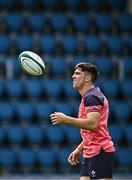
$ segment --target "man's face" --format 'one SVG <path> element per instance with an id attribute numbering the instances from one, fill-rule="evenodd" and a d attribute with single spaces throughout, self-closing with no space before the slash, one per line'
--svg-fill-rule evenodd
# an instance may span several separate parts
<path id="1" fill-rule="evenodd" d="M 72 75 L 73 83 L 73 87 L 77 89 L 79 91 L 82 87 L 83 89 L 84 84 L 85 86 L 86 80 L 86 73 L 81 70 L 81 68 L 77 68 L 74 72 L 73 77 Z"/>

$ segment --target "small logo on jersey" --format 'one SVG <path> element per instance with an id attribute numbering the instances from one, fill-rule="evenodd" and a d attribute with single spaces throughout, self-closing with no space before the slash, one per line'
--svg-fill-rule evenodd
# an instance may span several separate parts
<path id="1" fill-rule="evenodd" d="M 93 169 L 91 172 L 91 176 L 94 178 L 96 175 L 96 173 Z"/>

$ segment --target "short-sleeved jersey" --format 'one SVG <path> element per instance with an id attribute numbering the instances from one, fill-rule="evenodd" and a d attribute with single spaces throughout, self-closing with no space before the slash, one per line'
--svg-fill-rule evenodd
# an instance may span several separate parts
<path id="1" fill-rule="evenodd" d="M 81 118 L 87 118 L 89 112 L 98 112 L 100 113 L 100 117 L 98 127 L 96 131 L 92 130 L 85 130 L 81 129 L 81 134 L 83 141 L 83 155 L 85 158 L 89 158 L 94 156 L 100 153 L 101 148 L 105 150 L 107 152 L 111 152 L 115 151 L 115 148 L 110 135 L 107 127 L 108 119 L 109 108 L 108 105 L 108 101 L 104 95 L 102 93 L 98 87 L 93 87 L 89 92 L 88 90 L 82 98 L 82 100 L 79 109 L 79 113 L 78 117 Z"/>

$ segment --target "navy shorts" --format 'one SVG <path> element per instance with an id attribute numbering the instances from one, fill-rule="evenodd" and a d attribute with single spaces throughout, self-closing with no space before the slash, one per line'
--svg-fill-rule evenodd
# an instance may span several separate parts
<path id="1" fill-rule="evenodd" d="M 106 152 L 103 150 L 101 150 L 99 155 L 97 155 L 91 158 L 84 158 L 82 164 L 81 162 L 80 176 L 88 176 L 92 179 L 108 178 L 112 178 L 113 167 L 114 163 L 114 152 Z"/>

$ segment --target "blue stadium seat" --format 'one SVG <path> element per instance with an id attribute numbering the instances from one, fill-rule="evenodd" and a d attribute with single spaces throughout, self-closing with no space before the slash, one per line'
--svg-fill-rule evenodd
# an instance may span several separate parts
<path id="1" fill-rule="evenodd" d="M 55 32 L 56 31 L 57 32 L 58 31 L 62 31 L 62 32 L 66 30 L 67 28 L 68 22 L 68 18 L 66 14 L 62 13 L 53 13 L 52 15 L 51 13 L 50 20 L 51 24 Z"/>
<path id="2" fill-rule="evenodd" d="M 13 104 L 6 102 L 1 102 L 0 105 L 0 121 L 4 122 L 8 122 L 11 121 L 14 117 L 15 110 Z"/>
<path id="3" fill-rule="evenodd" d="M 18 78 L 23 71 L 22 68 L 21 68 L 19 63 L 18 62 L 18 56 L 14 55 L 10 56 L 8 56 L 8 59 L 12 61 L 12 71 L 13 77 L 17 79 L 17 76 Z"/>
<path id="4" fill-rule="evenodd" d="M 101 41 L 99 37 L 94 35 L 88 35 L 90 36 L 86 36 L 84 41 L 86 48 L 89 53 L 98 54 L 100 52 L 101 48 Z"/>
<path id="5" fill-rule="evenodd" d="M 21 13 L 9 13 L 8 15 L 7 13 L 6 20 L 6 21 L 10 31 L 13 32 L 19 32 L 21 29 L 24 23 L 24 19 Z"/>
<path id="6" fill-rule="evenodd" d="M 41 13 L 33 13 L 29 14 L 29 16 L 27 18 L 27 20 L 31 29 L 31 31 L 36 32 L 41 32 L 43 29 L 45 25 L 46 27 L 46 20 L 45 16 Z"/>
<path id="7" fill-rule="evenodd" d="M 4 84 L 5 86 L 4 80 L 2 79 L 0 79 L 0 97 L 1 99 L 4 94 L 5 90 Z"/>
<path id="8" fill-rule="evenodd" d="M 110 57 L 103 57 L 97 56 L 95 60 L 95 62 L 100 72 L 100 75 L 105 77 L 109 77 L 111 74 L 112 68 L 113 70 L 113 65 L 112 58 Z"/>
<path id="9" fill-rule="evenodd" d="M 57 151 L 57 159 L 59 163 L 60 167 L 65 168 L 71 167 L 70 166 L 70 164 L 68 162 L 68 158 L 71 152 L 72 152 L 70 148 L 61 148 L 61 149 Z"/>
<path id="10" fill-rule="evenodd" d="M 122 138 L 124 134 L 123 133 L 123 127 L 119 125 L 112 124 L 111 123 L 108 127 L 110 134 L 112 138 L 112 139 L 117 146 L 119 146 Z"/>
<path id="11" fill-rule="evenodd" d="M 77 91 L 73 88 L 72 84 L 72 80 L 70 79 L 65 79 L 64 84 L 64 91 L 65 97 L 75 99 L 79 97 L 79 95 Z"/>
<path id="12" fill-rule="evenodd" d="M 126 0 L 115 0 L 117 1 L 113 0 L 108 0 L 108 3 L 111 10 L 114 10 L 119 11 L 125 9 Z"/>
<path id="13" fill-rule="evenodd" d="M 8 52 L 11 47 L 12 43 L 11 38 L 7 35 L 2 35 L 1 33 L 0 38 L 0 42 L 3 42 L 1 43 L 0 44 L 0 52 L 3 53 L 8 53 Z"/>
<path id="14" fill-rule="evenodd" d="M 123 95 L 126 99 L 130 99 L 131 98 L 132 100 L 132 80 L 128 79 L 123 80 L 125 81 L 121 81 L 120 86 L 121 86 L 121 90 L 123 94 Z"/>
<path id="15" fill-rule="evenodd" d="M 10 80 L 6 80 L 5 87 L 8 98 L 17 98 L 17 99 L 22 97 L 24 90 L 23 81 L 22 80 L 12 79 L 8 79 Z"/>
<path id="16" fill-rule="evenodd" d="M 46 123 L 49 123 L 50 121 L 50 114 L 54 112 L 52 105 L 48 102 L 41 102 L 34 104 L 35 114 L 36 112 L 37 119 Z"/>
<path id="17" fill-rule="evenodd" d="M 42 89 L 44 93 L 44 95 L 45 93 L 47 97 L 51 99 L 53 98 L 54 100 L 54 98 L 57 99 L 61 98 L 62 90 L 63 92 L 63 87 L 61 81 L 60 81 L 56 79 L 47 79 L 43 81 L 42 82 Z"/>
<path id="18" fill-rule="evenodd" d="M 45 136 L 46 138 L 45 134 L 46 136 L 45 130 L 47 130 L 43 128 L 43 127 L 39 125 L 35 125 L 31 124 L 33 125 L 28 126 L 26 130 L 27 139 L 28 139 L 30 145 L 39 145 L 45 141 Z"/>
<path id="19" fill-rule="evenodd" d="M 78 45 L 78 41 L 76 36 L 72 35 L 66 35 L 62 37 L 62 45 L 64 49 L 65 53 L 75 53 L 77 49 Z"/>
<path id="20" fill-rule="evenodd" d="M 8 0 L 4 1 L 6 0 L 1 0 L 0 3 L 0 9 L 8 9 L 12 7 L 13 5 L 13 0 Z"/>
<path id="21" fill-rule="evenodd" d="M 26 136 L 26 132 L 25 128 L 19 125 L 10 125 L 12 126 L 8 126 L 6 131 L 8 140 L 9 140 L 10 145 L 22 145 L 22 142 L 23 144 Z"/>
<path id="22" fill-rule="evenodd" d="M 131 156 L 132 154 L 132 150 L 127 148 L 122 148 L 118 149 L 118 151 L 116 153 L 118 159 L 120 164 L 120 167 L 123 167 L 127 169 L 127 168 L 132 166 L 132 160 Z"/>
<path id="23" fill-rule="evenodd" d="M 51 10 L 57 8 L 59 5 L 59 1 L 57 0 L 42 0 L 43 4 L 46 10 L 47 9 Z"/>
<path id="24" fill-rule="evenodd" d="M 112 35 L 108 37 L 107 36 L 106 44 L 107 42 L 108 49 L 110 53 L 115 54 L 121 54 L 123 51 L 124 43 L 123 42 L 123 38 L 120 36 L 116 35 Z"/>
<path id="25" fill-rule="evenodd" d="M 41 81 L 38 79 L 34 79 L 36 78 L 32 79 L 34 78 L 30 79 L 26 79 L 23 83 L 24 90 L 26 94 L 27 97 L 32 98 L 40 98 L 42 94 L 42 90 Z"/>
<path id="26" fill-rule="evenodd" d="M 63 101 L 55 103 L 54 104 L 54 108 L 56 112 L 62 112 L 66 114 L 66 115 L 73 116 L 73 109 L 70 103 L 68 102 L 61 102 Z"/>
<path id="27" fill-rule="evenodd" d="M 91 17 L 84 13 L 79 13 L 75 14 L 75 12 L 72 17 L 72 22 L 74 26 L 76 31 L 79 32 L 84 32 L 88 31 L 91 21 Z"/>
<path id="28" fill-rule="evenodd" d="M 54 36 L 50 35 L 44 36 L 46 35 L 42 35 L 40 38 L 40 45 L 43 52 L 44 53 L 53 53 L 54 49 L 55 51 L 56 44 L 56 40 Z"/>
<path id="29" fill-rule="evenodd" d="M 16 154 L 17 154 L 17 158 L 19 163 L 21 166 L 21 167 L 26 168 L 32 168 L 34 165 L 36 161 L 36 158 L 35 153 L 32 149 L 28 148 L 30 149 L 26 148 L 22 148 L 18 150 Z"/>
<path id="30" fill-rule="evenodd" d="M 34 114 L 34 110 L 33 105 L 29 102 L 21 102 L 23 101 L 16 103 L 15 105 L 16 115 L 18 119 L 18 121 L 23 122 L 28 122 L 32 120 Z"/>
<path id="31" fill-rule="evenodd" d="M 127 13 L 125 13 L 121 14 L 123 13 L 119 14 L 117 18 L 120 28 L 122 32 L 131 32 L 132 28 L 132 22 L 131 24 L 132 15 Z"/>
<path id="32" fill-rule="evenodd" d="M 20 0 L 21 7 L 24 8 L 28 8 L 26 9 L 33 8 L 34 8 L 37 2 L 36 0 L 29 0 L 31 1 L 24 0 Z"/>
<path id="33" fill-rule="evenodd" d="M 123 123 L 127 123 L 129 119 L 130 115 L 130 107 L 127 101 L 119 101 L 115 103 L 114 106 L 114 115 L 117 122 Z"/>
<path id="34" fill-rule="evenodd" d="M 110 80 L 104 80 L 102 83 L 102 87 L 104 92 L 108 99 L 109 98 L 113 98 L 113 99 L 117 98 L 118 94 L 119 94 L 119 90 L 120 86 L 118 85 L 120 85 L 118 80 L 112 79 Z"/>
<path id="35" fill-rule="evenodd" d="M 66 75 L 67 65 L 65 58 L 60 56 L 56 56 L 52 58 L 50 62 L 50 68 L 51 74 L 54 76 L 52 77 L 61 76 L 65 76 Z"/>
<path id="36" fill-rule="evenodd" d="M 130 51 L 132 47 L 132 36 L 130 35 L 129 34 L 128 43 L 127 41 Z"/>
<path id="37" fill-rule="evenodd" d="M 74 9 L 75 10 L 80 7 L 81 0 L 71 0 L 73 1 L 69 0 L 64 0 L 64 4 L 67 9 Z"/>
<path id="38" fill-rule="evenodd" d="M 90 1 L 92 0 L 85 0 L 85 1 L 88 6 L 90 10 L 92 10 L 96 11 L 100 9 L 101 5 L 101 1 L 95 0 Z"/>
<path id="39" fill-rule="evenodd" d="M 129 57 L 124 57 L 123 60 L 124 74 L 125 78 L 129 78 L 130 77 L 131 79 L 132 71 L 132 60 L 131 56 L 127 56 Z"/>
<path id="40" fill-rule="evenodd" d="M 4 132 L 6 132 L 4 128 L 2 127 L 0 127 L 0 145 L 4 142 L 6 133 Z"/>
<path id="41" fill-rule="evenodd" d="M 0 151 L 0 160 L 1 168 L 13 168 L 14 164 L 15 165 L 17 157 L 16 158 L 16 154 L 15 151 L 9 148 L 1 148 Z"/>
<path id="42" fill-rule="evenodd" d="M 52 146 L 60 146 L 64 139 L 65 135 L 65 133 L 62 127 L 60 126 L 49 126 L 47 127 L 47 131 L 48 143 Z"/>
<path id="43" fill-rule="evenodd" d="M 124 133 L 126 138 L 129 145 L 131 146 L 132 142 L 132 125 L 126 125 L 124 128 Z"/>
<path id="44" fill-rule="evenodd" d="M 52 168 L 54 164 L 56 161 L 56 157 L 55 153 L 52 149 L 46 148 L 42 148 L 44 149 L 39 149 L 37 152 L 37 159 L 39 163 L 42 167 L 47 167 L 45 168 L 49 167 L 47 168 Z"/>
<path id="45" fill-rule="evenodd" d="M 33 40 L 32 36 L 28 35 L 21 34 L 20 36 L 16 38 L 16 43 L 19 51 L 21 52 L 25 50 L 27 50 L 31 51 L 33 46 Z"/>
<path id="46" fill-rule="evenodd" d="M 95 22 L 97 27 L 99 31 L 100 32 L 104 32 L 108 33 L 110 29 L 112 26 L 113 17 L 112 16 L 110 13 L 98 13 L 95 17 Z"/>

